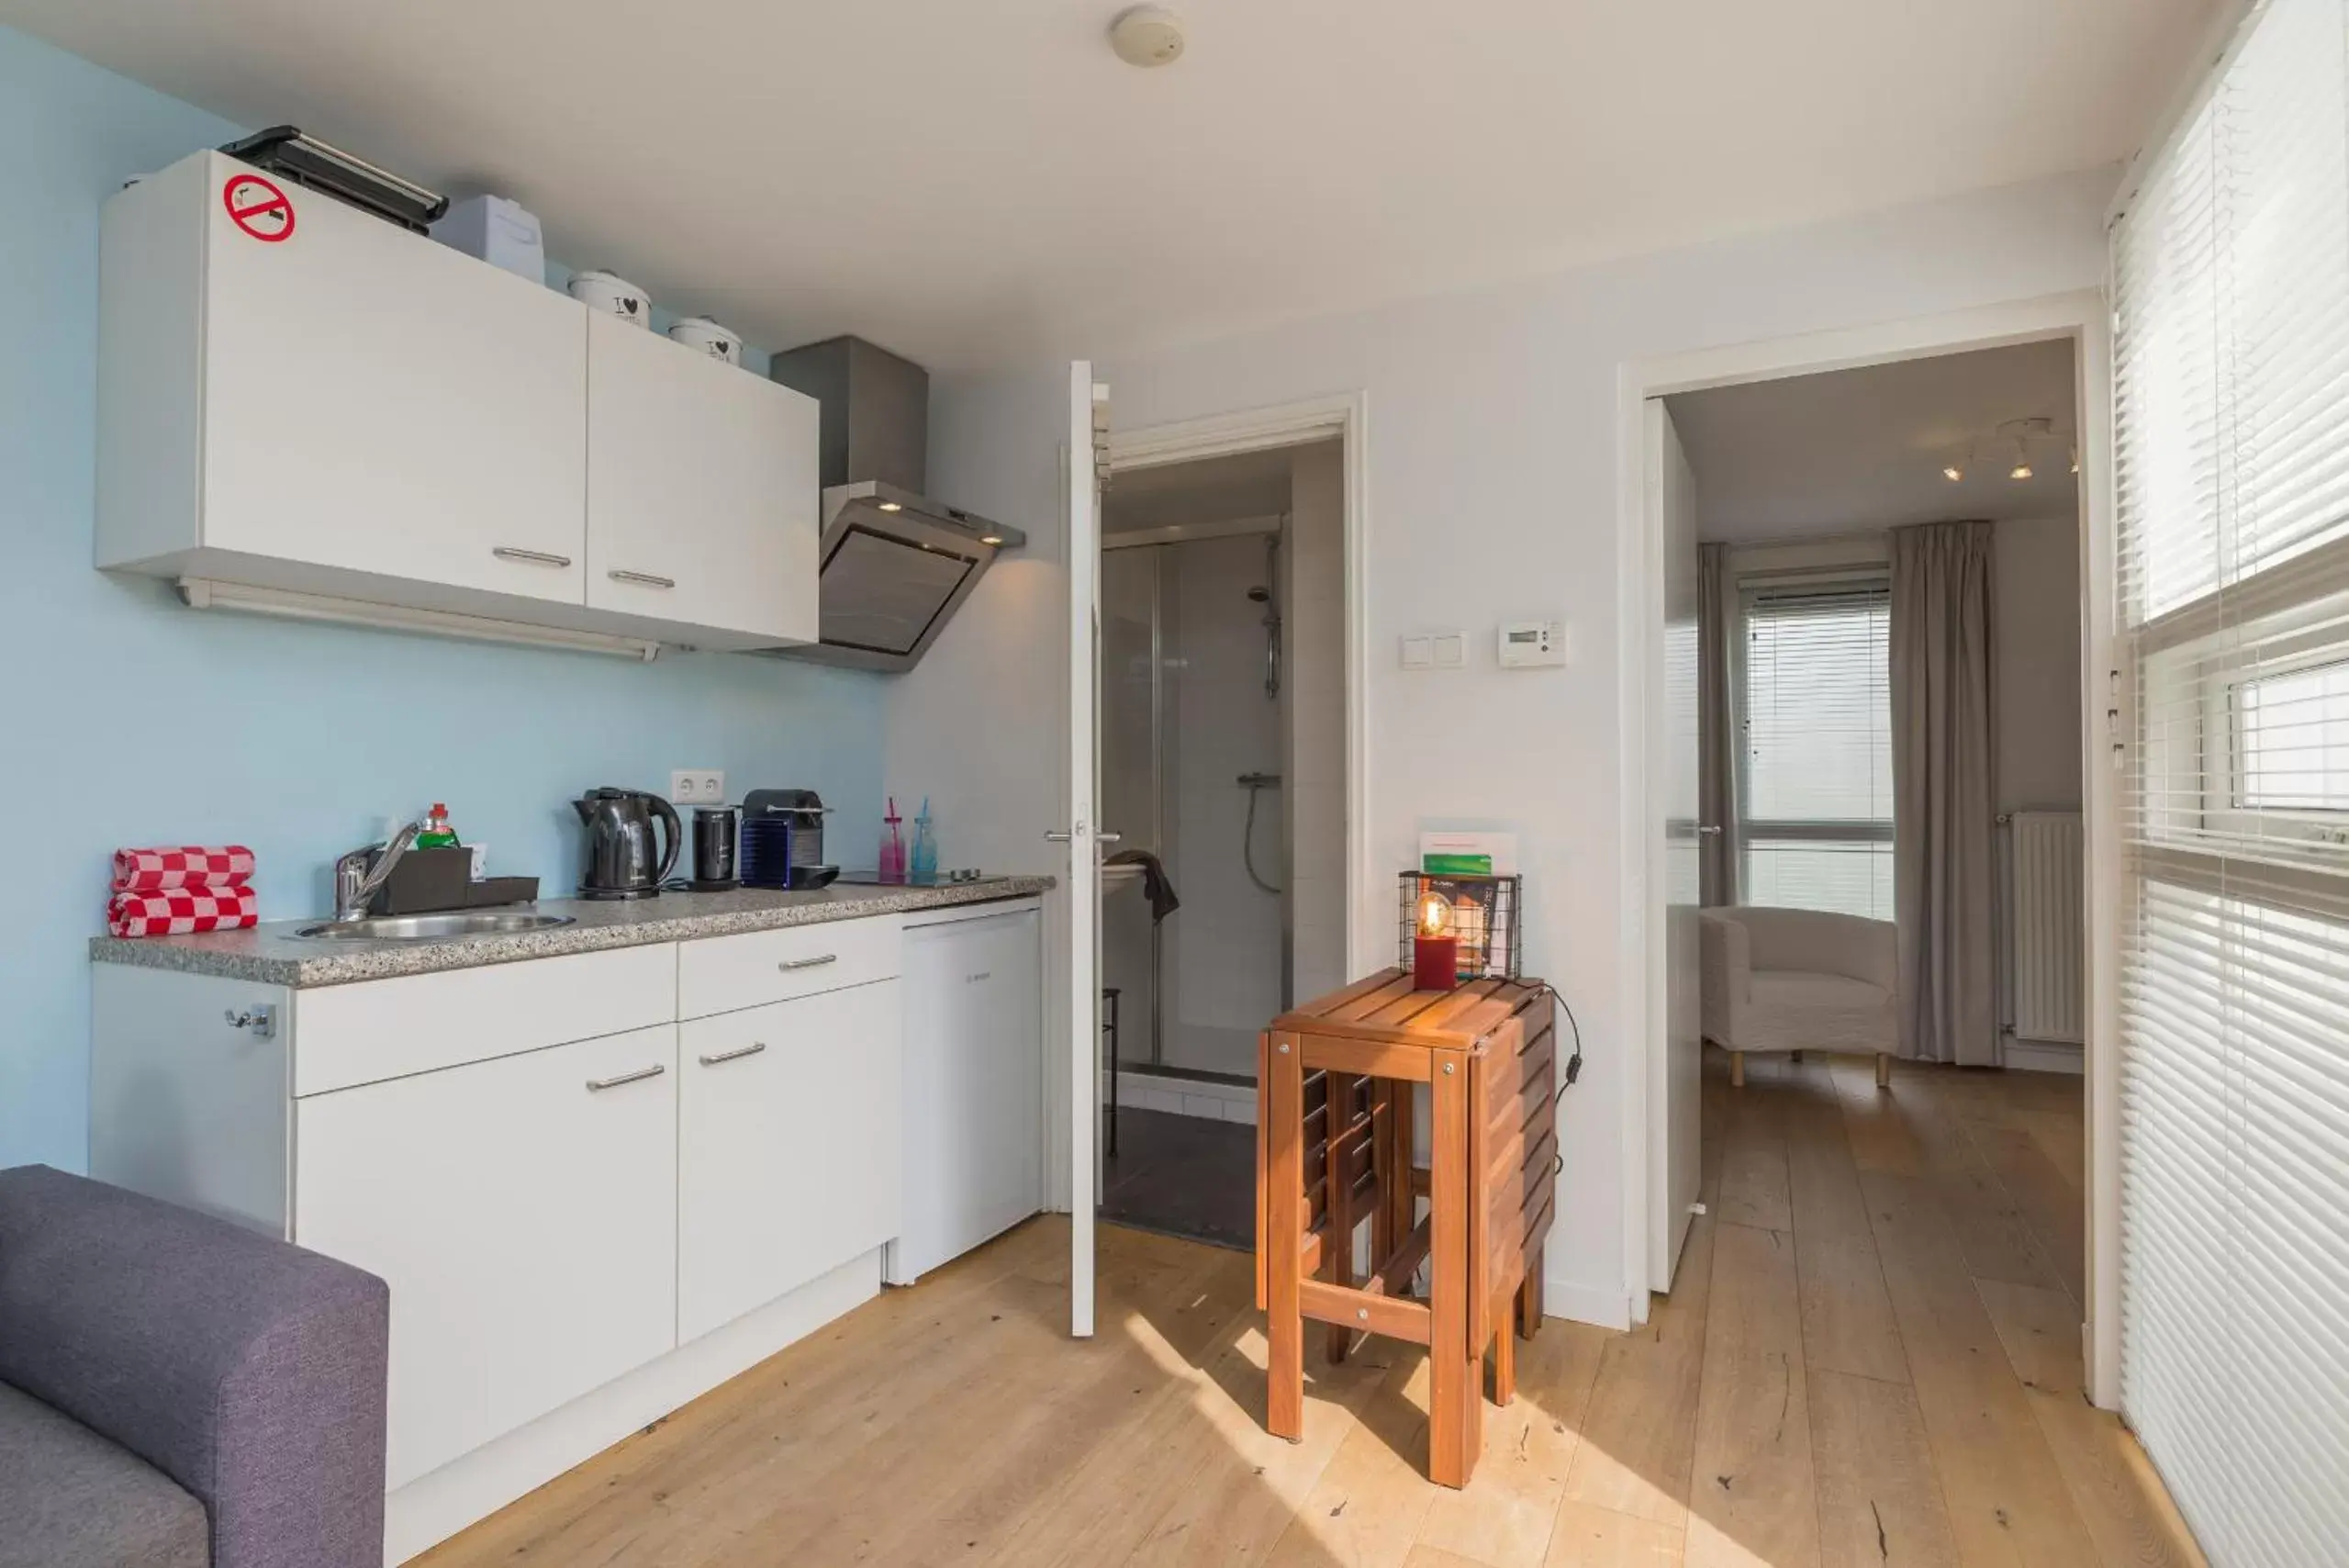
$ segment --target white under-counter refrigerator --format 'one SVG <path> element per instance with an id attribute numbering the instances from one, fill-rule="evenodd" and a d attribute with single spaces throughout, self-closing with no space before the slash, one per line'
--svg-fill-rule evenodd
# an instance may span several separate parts
<path id="1" fill-rule="evenodd" d="M 905 984 L 901 1206 L 899 1236 L 884 1251 L 885 1280 L 905 1285 L 1043 1209 L 1044 1082 L 1041 1015 L 1042 960 L 1038 909 L 1026 906 L 979 905 L 911 915 L 905 921 L 901 963 Z"/>

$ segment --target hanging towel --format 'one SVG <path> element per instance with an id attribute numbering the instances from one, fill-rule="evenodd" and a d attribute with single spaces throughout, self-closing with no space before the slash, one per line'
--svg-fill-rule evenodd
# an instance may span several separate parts
<path id="1" fill-rule="evenodd" d="M 149 892 L 119 891 L 110 897 L 107 912 L 108 932 L 116 937 L 173 935 L 252 927 L 257 922 L 257 893 L 249 886 L 211 889 L 178 889 Z"/>
<path id="2" fill-rule="evenodd" d="M 1162 862 L 1158 856 L 1145 849 L 1121 850 L 1106 857 L 1105 865 L 1136 865 L 1142 868 L 1145 895 L 1151 906 L 1153 924 L 1157 924 L 1181 906 Z"/>
<path id="3" fill-rule="evenodd" d="M 191 846 L 118 849 L 115 852 L 113 888 L 117 892 L 147 893 L 182 889 L 227 888 L 240 887 L 249 882 L 255 869 L 254 853 L 243 846 Z"/>

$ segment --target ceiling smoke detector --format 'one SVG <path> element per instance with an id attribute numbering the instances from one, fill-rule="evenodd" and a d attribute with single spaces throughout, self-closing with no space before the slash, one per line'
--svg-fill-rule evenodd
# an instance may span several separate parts
<path id="1" fill-rule="evenodd" d="M 1163 6 L 1142 4 L 1120 13 L 1111 24 L 1108 37 L 1118 58 L 1134 66 L 1147 68 L 1169 64 L 1184 52 L 1185 41 L 1182 19 Z"/>

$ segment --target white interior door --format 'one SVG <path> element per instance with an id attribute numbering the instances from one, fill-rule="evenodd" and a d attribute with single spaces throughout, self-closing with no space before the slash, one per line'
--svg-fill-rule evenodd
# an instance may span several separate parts
<path id="1" fill-rule="evenodd" d="M 1701 1164 L 1701 1037 L 1698 906 L 1701 868 L 1699 829 L 1699 587 L 1697 574 L 1695 480 L 1663 400 L 1646 402 L 1646 487 L 1650 548 L 1661 552 L 1653 577 L 1661 592 L 1661 689 L 1650 767 L 1664 801 L 1659 882 L 1663 897 L 1663 954 L 1661 1049 L 1652 1053 L 1650 1194 L 1652 1207 L 1650 1274 L 1651 1288 L 1669 1291 L 1699 1190 Z"/>
<path id="2" fill-rule="evenodd" d="M 1094 384 L 1089 361 L 1071 362 L 1064 484 L 1067 511 L 1069 657 L 1068 663 L 1068 826 L 1048 835 L 1068 845 L 1068 1037 L 1066 1061 L 1070 1085 L 1069 1210 L 1071 1221 L 1071 1334 L 1088 1338 L 1094 1332 L 1095 1229 L 1099 1183 L 1096 1137 L 1100 1114 L 1100 832 L 1096 820 L 1100 564 L 1098 510 L 1101 461 L 1105 450 L 1108 411 L 1107 387 Z"/>

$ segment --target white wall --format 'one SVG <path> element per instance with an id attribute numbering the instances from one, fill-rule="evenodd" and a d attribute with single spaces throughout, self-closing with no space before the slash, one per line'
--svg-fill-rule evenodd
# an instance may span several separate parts
<path id="1" fill-rule="evenodd" d="M 1100 368 L 1122 427 L 1141 427 L 1364 388 L 1367 393 L 1367 833 L 1380 868 L 1406 866 L 1423 821 L 1488 821 L 1517 831 L 1527 878 L 1527 966 L 1555 982 L 1582 1020 L 1588 1068 L 1562 1106 L 1560 1214 L 1545 1263 L 1553 1310 L 1602 1322 L 1626 1321 L 1623 1077 L 1635 1047 L 1619 1037 L 1625 921 L 1617 843 L 1616 396 L 1624 363 L 1678 352 L 1913 317 L 2100 286 L 2108 170 L 1581 270 L 1542 280 L 1348 314 Z M 1026 781 L 1027 798 L 993 800 L 1007 849 L 1049 824 L 1061 722 L 1054 705 L 1064 644 L 1039 588 L 1057 553 L 1052 450 L 1065 426 L 1061 366 L 941 384 L 934 395 L 933 485 L 942 495 L 1030 528 L 1036 538 L 1018 570 L 992 577 L 917 672 L 891 694 L 889 779 L 895 790 L 974 744 L 1014 754 L 988 768 L 993 782 Z M 1504 618 L 1563 617 L 1573 658 L 1565 669 L 1502 672 L 1491 639 Z M 1463 672 L 1404 674 L 1396 667 L 1396 638 L 1407 630 L 1467 628 L 1472 662 Z M 1358 969 L 1389 959 L 1390 886 L 1381 875 L 1358 892 Z"/>
<path id="2" fill-rule="evenodd" d="M 1346 828 L 1344 529 L 1344 465 L 1342 445 L 1323 442 L 1299 450 L 1292 460 L 1291 512 L 1284 555 L 1284 702 L 1288 724 L 1282 804 L 1289 817 L 1290 868 L 1288 883 L 1293 998 L 1303 1000 L 1325 994 L 1351 978 L 1344 947 Z"/>
<path id="3" fill-rule="evenodd" d="M 1266 642 L 1261 606 L 1248 601 L 1247 588 L 1264 582 L 1266 539 L 1247 536 L 1187 543 L 1166 551 L 1167 588 L 1162 633 L 1168 665 L 1165 686 L 1169 746 L 1167 767 L 1172 878 L 1185 906 L 1169 919 L 1167 1061 L 1178 1067 L 1254 1077 L 1258 1031 L 1282 1010 L 1282 912 L 1280 894 L 1264 892 L 1249 879 L 1242 852 L 1249 794 L 1235 783 L 1242 773 L 1275 773 L 1281 767 L 1279 710 L 1264 690 Z M 1281 885 L 1286 859 L 1279 791 L 1259 791 L 1254 829 L 1256 868 L 1276 888 Z"/>
<path id="4" fill-rule="evenodd" d="M 1995 790 L 1999 812 L 2033 809 L 2079 810 L 2082 802 L 2080 541 L 2076 519 L 2068 515 L 2041 520 L 2001 521 L 1996 525 L 1993 567 L 1993 649 L 1996 683 Z"/>

